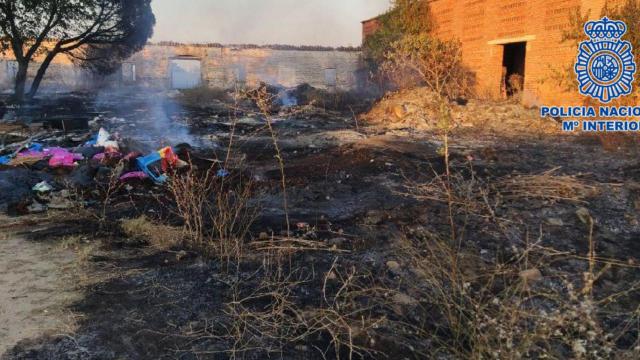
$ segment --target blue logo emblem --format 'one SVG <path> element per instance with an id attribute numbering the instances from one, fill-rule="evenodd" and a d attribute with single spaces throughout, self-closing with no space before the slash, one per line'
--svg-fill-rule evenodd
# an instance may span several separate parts
<path id="1" fill-rule="evenodd" d="M 600 20 L 588 22 L 584 28 L 585 33 L 589 36 L 590 40 L 581 42 L 579 46 L 579 52 L 575 68 L 579 84 L 579 90 L 582 95 L 589 96 L 602 102 L 607 103 L 619 97 L 631 94 L 636 70 L 636 65 L 633 55 L 633 46 L 627 41 L 620 40 L 628 30 L 624 22 L 611 20 L 605 17 Z"/>

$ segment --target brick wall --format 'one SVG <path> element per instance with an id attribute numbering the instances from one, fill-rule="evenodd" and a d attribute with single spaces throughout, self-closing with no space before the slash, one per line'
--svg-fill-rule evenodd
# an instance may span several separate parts
<path id="1" fill-rule="evenodd" d="M 367 38 L 369 36 L 373 34 L 379 29 L 381 25 L 380 21 L 378 17 L 376 17 L 362 22 L 363 32 L 363 40 Z"/>
<path id="2" fill-rule="evenodd" d="M 579 95 L 562 90 L 553 79 L 553 70 L 559 70 L 572 64 L 577 56 L 577 49 L 569 43 L 561 43 L 563 33 L 569 26 L 569 15 L 578 9 L 584 14 L 589 13 L 591 19 L 599 18 L 606 0 L 429 0 L 436 27 L 436 35 L 444 39 L 458 39 L 461 43 L 465 63 L 477 76 L 477 91 L 481 95 L 498 97 L 502 95 L 502 67 L 504 44 L 518 42 L 526 42 L 526 54 L 524 94 L 525 102 L 536 104 L 558 104 L 562 102 L 580 100 Z M 366 35 L 375 30 L 374 26 L 363 21 L 363 31 Z M 608 0 L 609 5 L 620 5 L 625 0 Z"/>
<path id="3" fill-rule="evenodd" d="M 431 6 L 436 26 L 436 34 L 445 39 L 457 39 L 461 41 L 465 63 L 476 73 L 478 82 L 478 92 L 494 96 L 501 96 L 502 66 L 504 44 L 516 42 L 526 42 L 525 88 L 524 101 L 532 103 L 558 104 L 562 102 L 579 100 L 578 95 L 562 90 L 553 79 L 553 72 L 573 63 L 578 51 L 571 43 L 562 43 L 562 33 L 569 28 L 569 15 L 578 9 L 584 14 L 589 13 L 592 19 L 599 18 L 606 0 L 431 0 Z M 623 0 L 610 0 L 608 4 L 615 5 Z"/>
<path id="4" fill-rule="evenodd" d="M 194 56 L 202 60 L 202 75 L 204 83 L 212 87 L 233 87 L 240 76 L 249 87 L 264 82 L 289 86 L 294 86 L 304 83 L 308 83 L 315 87 L 326 87 L 325 69 L 336 69 L 337 87 L 342 88 L 355 88 L 358 84 L 357 74 L 362 62 L 360 52 L 311 51 L 252 49 L 209 48 L 190 46 L 163 46 L 149 45 L 126 61 L 136 66 L 136 81 L 153 86 L 164 87 L 169 85 L 169 58 L 181 55 Z M 65 91 L 100 86 L 102 82 L 72 64 L 66 56 L 58 56 L 47 72 L 41 88 L 45 91 Z M 13 57 L 9 52 L 0 56 L 0 91 L 11 89 L 13 85 L 9 70 Z M 33 79 L 42 58 L 38 57 L 29 69 L 29 77 Z M 116 75 L 110 78 L 115 81 L 119 77 Z"/>

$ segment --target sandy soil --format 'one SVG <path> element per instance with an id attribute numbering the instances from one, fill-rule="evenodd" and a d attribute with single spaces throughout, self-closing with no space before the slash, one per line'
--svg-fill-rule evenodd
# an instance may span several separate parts
<path id="1" fill-rule="evenodd" d="M 23 237 L 0 230 L 0 355 L 21 340 L 36 338 L 48 334 L 60 334 L 69 333 L 74 328 L 71 314 L 64 310 L 67 305 L 79 296 L 65 271 L 72 263 L 74 259 L 73 252 L 64 250 L 55 245 L 27 240 Z"/>

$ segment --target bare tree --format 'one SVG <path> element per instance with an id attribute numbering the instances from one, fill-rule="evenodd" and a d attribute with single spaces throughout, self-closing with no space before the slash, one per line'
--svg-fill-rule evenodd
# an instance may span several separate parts
<path id="1" fill-rule="evenodd" d="M 44 56 L 27 95 L 28 99 L 35 96 L 47 70 L 56 56 L 64 54 L 79 62 L 103 61 L 108 58 L 126 58 L 143 47 L 152 34 L 155 20 L 151 7 L 151 0 L 0 0 L 0 49 L 3 53 L 10 49 L 19 65 L 15 81 L 15 97 L 19 102 L 24 99 L 29 64 L 38 57 Z"/>

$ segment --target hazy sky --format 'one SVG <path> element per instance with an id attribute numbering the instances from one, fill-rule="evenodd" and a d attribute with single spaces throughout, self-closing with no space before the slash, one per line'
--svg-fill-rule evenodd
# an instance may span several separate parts
<path id="1" fill-rule="evenodd" d="M 350 45 L 361 45 L 361 21 L 377 15 L 389 7 L 389 0 L 153 0 L 153 6 L 157 21 L 153 41 L 169 40 L 187 42 L 249 43 L 260 44 L 325 45 L 331 46 Z"/>

